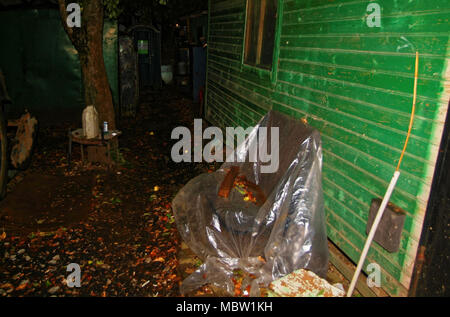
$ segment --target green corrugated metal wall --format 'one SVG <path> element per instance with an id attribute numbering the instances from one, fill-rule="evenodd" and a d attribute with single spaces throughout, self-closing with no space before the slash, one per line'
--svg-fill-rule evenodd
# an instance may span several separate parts
<path id="1" fill-rule="evenodd" d="M 8 89 L 14 104 L 8 107 L 8 113 L 13 117 L 23 112 L 25 108 L 37 116 L 43 124 L 61 119 L 81 121 L 81 114 L 84 107 L 83 90 L 80 67 L 77 53 L 67 36 L 62 26 L 58 10 L 44 9 L 37 10 L 16 10 L 0 11 L 0 66 L 6 77 Z M 105 21 L 104 32 L 104 52 L 105 64 L 115 104 L 118 102 L 118 60 L 117 37 L 117 21 Z"/>
<path id="2" fill-rule="evenodd" d="M 450 75 L 449 58 L 450 0 L 380 0 L 376 1 L 360 0 L 279 0 L 278 23 L 273 71 L 264 71 L 242 64 L 246 0 L 210 0 L 206 118 L 218 126 L 252 126 L 271 108 L 306 120 L 321 132 L 324 156 L 323 167 L 323 182 L 328 235 L 353 261 L 357 262 L 366 238 L 365 230 L 371 198 L 383 196 L 393 173 L 406 137 L 412 104 L 415 50 L 420 52 L 417 110 L 411 137 L 402 165 L 401 175 L 391 201 L 407 211 L 400 249 L 398 253 L 388 253 L 377 244 L 373 244 L 366 263 L 377 262 L 382 268 L 382 286 L 390 295 L 406 295 L 410 281 L 449 99 Z M 381 28 L 369 28 L 366 23 L 367 7 L 372 1 L 381 5 Z"/>

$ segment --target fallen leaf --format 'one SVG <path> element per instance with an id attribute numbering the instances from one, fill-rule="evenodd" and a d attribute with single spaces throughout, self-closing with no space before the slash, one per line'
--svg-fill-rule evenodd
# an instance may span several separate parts
<path id="1" fill-rule="evenodd" d="M 25 289 L 27 287 L 28 283 L 22 283 L 24 284 L 20 284 L 18 287 L 17 286 L 15 290 L 18 291 Z"/>
<path id="2" fill-rule="evenodd" d="M 163 262 L 166 260 L 162 257 L 159 257 L 155 259 L 154 258 L 153 262 Z"/>

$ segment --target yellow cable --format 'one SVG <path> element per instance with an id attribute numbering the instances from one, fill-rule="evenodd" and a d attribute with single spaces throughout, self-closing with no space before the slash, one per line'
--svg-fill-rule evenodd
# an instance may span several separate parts
<path id="1" fill-rule="evenodd" d="M 397 166 L 396 171 L 399 171 L 402 160 L 408 143 L 412 128 L 414 119 L 416 100 L 417 94 L 417 90 L 418 70 L 419 58 L 419 54 L 416 50 L 415 70 L 414 83 L 413 102 L 412 109 L 409 126 L 407 135 L 403 149 Z"/>

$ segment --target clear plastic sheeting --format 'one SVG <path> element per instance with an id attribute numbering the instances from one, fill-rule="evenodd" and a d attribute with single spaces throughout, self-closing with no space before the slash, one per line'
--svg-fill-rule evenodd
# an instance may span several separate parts
<path id="1" fill-rule="evenodd" d="M 267 287 L 269 283 L 301 268 L 308 269 L 323 277 L 327 274 L 328 262 L 328 251 L 321 181 L 322 154 L 320 136 L 318 132 L 300 121 L 271 110 L 236 149 L 233 154 L 236 159 L 231 163 L 229 157 L 217 172 L 202 174 L 191 180 L 178 192 L 172 204 L 177 226 L 182 237 L 187 244 L 204 262 L 197 270 L 183 281 L 180 289 L 183 294 L 189 293 L 205 284 L 209 284 L 224 290 L 230 295 L 234 295 L 235 285 L 233 277 L 236 271 L 246 272 L 245 277 L 242 281 L 241 289 L 247 290 L 250 296 L 260 296 L 260 287 Z M 279 128 L 279 169 L 273 173 L 261 173 L 261 167 L 270 163 L 262 163 L 258 156 L 258 160 L 250 160 L 248 155 L 258 138 L 258 132 L 260 127 Z M 258 188 L 266 196 L 260 201 L 245 200 L 245 195 L 235 180 L 227 198 L 218 195 L 226 178 L 233 166 L 239 167 L 238 178 L 244 179 Z M 266 136 L 265 144 L 271 144 L 272 133 L 268 132 Z M 260 139 L 258 145 L 265 143 Z"/>

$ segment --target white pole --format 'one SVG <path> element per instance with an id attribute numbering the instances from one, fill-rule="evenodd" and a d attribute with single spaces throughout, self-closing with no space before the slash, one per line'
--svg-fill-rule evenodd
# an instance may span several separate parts
<path id="1" fill-rule="evenodd" d="M 395 171 L 385 195 L 375 218 L 365 244 L 360 258 L 355 272 L 350 285 L 347 293 L 347 297 L 351 297 L 357 281 L 359 277 L 361 270 L 373 239 L 379 224 L 382 218 L 385 209 L 389 201 L 391 195 L 394 189 L 400 174 L 400 171 Z"/>

